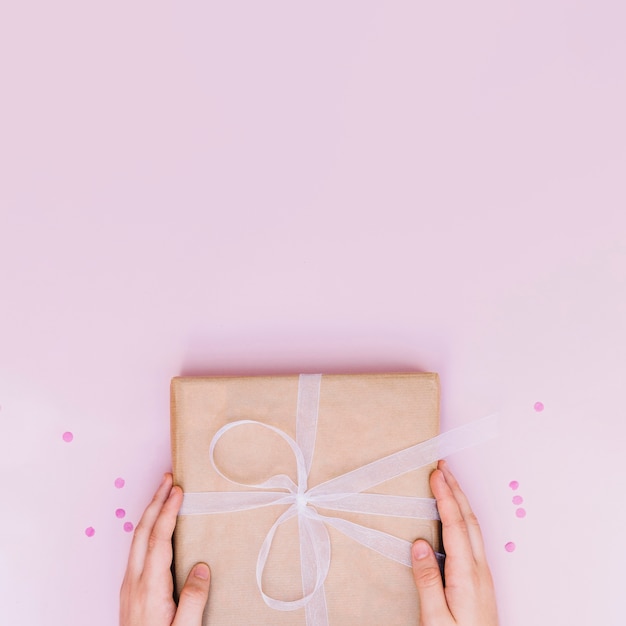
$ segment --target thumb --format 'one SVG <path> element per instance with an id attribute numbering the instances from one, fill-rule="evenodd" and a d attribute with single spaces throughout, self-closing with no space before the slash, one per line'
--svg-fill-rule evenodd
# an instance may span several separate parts
<path id="1" fill-rule="evenodd" d="M 421 539 L 414 542 L 411 552 L 413 575 L 420 602 L 420 623 L 424 626 L 437 626 L 448 623 L 452 616 L 448 608 L 444 593 L 443 583 L 439 567 L 433 550 L 426 540 Z"/>
<path id="2" fill-rule="evenodd" d="M 198 563 L 192 569 L 179 595 L 179 602 L 174 621 L 172 626 L 201 626 L 203 613 L 207 602 L 210 584 L 210 570 L 207 564 L 203 563 Z"/>

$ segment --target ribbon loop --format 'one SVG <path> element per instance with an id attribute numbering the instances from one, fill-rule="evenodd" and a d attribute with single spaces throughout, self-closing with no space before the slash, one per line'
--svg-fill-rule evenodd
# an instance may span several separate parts
<path id="1" fill-rule="evenodd" d="M 301 450 L 295 441 L 286 433 L 280 429 L 268 424 L 254 420 L 239 420 L 225 425 L 218 430 L 212 439 L 209 450 L 209 455 L 211 464 L 214 469 L 221 477 L 230 482 L 239 486 L 252 487 L 262 489 L 285 489 L 293 494 L 299 489 L 306 488 L 308 475 L 306 469 L 304 458 Z M 297 486 L 290 477 L 283 474 L 276 475 L 261 483 L 253 484 L 241 483 L 225 475 L 216 465 L 214 455 L 215 448 L 219 440 L 224 435 L 229 431 L 233 429 L 246 425 L 255 425 L 268 429 L 277 434 L 289 445 L 294 454 L 296 459 L 297 475 Z"/>

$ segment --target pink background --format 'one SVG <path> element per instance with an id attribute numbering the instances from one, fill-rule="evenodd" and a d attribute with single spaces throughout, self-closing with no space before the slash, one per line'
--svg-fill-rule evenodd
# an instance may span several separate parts
<path id="1" fill-rule="evenodd" d="M 5 489 L 1 530 L 0 589 L 3 619 L 13 626 L 108 626 L 117 622 L 118 593 L 131 538 L 122 523 L 136 523 L 169 463 L 169 379 L 181 373 L 248 373 L 428 370 L 441 373 L 444 430 L 498 410 L 502 416 L 501 438 L 450 459 L 482 522 L 504 626 L 620 624 L 624 576 L 624 382 L 626 375 L 626 50 L 624 2 L 607 0 L 444 3 L 389 2 L 243 3 L 13 2 L 0 9 L 0 179 L 0 457 Z M 514 493 L 523 496 L 526 518 L 515 517 Z"/>

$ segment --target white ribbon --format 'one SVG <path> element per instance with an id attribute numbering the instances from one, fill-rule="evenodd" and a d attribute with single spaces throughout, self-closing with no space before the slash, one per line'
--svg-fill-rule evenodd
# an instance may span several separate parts
<path id="1" fill-rule="evenodd" d="M 379 494 L 361 493 L 365 490 L 431 463 L 452 453 L 484 441 L 495 435 L 496 417 L 491 416 L 445 433 L 385 457 L 308 489 L 308 478 L 315 442 L 321 375 L 300 375 L 296 424 L 296 441 L 279 428 L 253 420 L 241 420 L 227 424 L 218 430 L 211 441 L 209 455 L 212 466 L 221 477 L 236 485 L 251 487 L 256 491 L 185 493 L 179 515 L 198 515 L 239 511 L 273 505 L 289 505 L 268 531 L 258 555 L 256 570 L 257 585 L 266 604 L 274 609 L 287 611 L 305 607 L 307 626 L 326 626 L 328 622 L 323 585 L 329 570 L 331 554 L 327 524 L 363 545 L 399 563 L 411 567 L 411 542 L 340 518 L 320 514 L 314 507 L 358 513 L 425 519 L 439 519 L 435 499 Z M 274 476 L 259 484 L 240 483 L 226 476 L 217 466 L 214 459 L 214 450 L 221 437 L 230 430 L 247 425 L 256 425 L 273 431 L 289 445 L 296 459 L 297 481 L 284 474 Z M 262 576 L 276 531 L 284 523 L 297 515 L 299 530 L 303 595 L 299 600 L 286 601 L 268 596 L 263 590 Z"/>

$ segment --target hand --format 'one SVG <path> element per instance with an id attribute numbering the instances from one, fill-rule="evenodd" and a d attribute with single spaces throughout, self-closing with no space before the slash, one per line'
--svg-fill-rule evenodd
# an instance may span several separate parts
<path id="1" fill-rule="evenodd" d="M 486 559 L 480 527 L 465 495 L 444 461 L 440 461 L 430 480 L 431 487 L 436 499 L 442 523 L 443 542 L 446 550 L 445 573 L 445 589 L 434 552 L 430 545 L 425 540 L 417 540 L 412 546 L 412 561 L 414 578 L 420 601 L 420 618 L 422 626 L 497 626 L 498 622 L 494 586 Z"/>
<path id="2" fill-rule="evenodd" d="M 210 582 L 210 571 L 208 565 L 200 562 L 193 567 L 181 592 L 178 608 L 173 600 L 173 581 L 170 568 L 173 554 L 171 541 L 178 512 L 182 503 L 182 489 L 177 486 L 172 487 L 172 475 L 167 473 L 153 499 L 145 511 L 134 533 L 127 568 L 120 592 L 120 626 L 201 626 L 203 612 L 207 601 Z"/>

